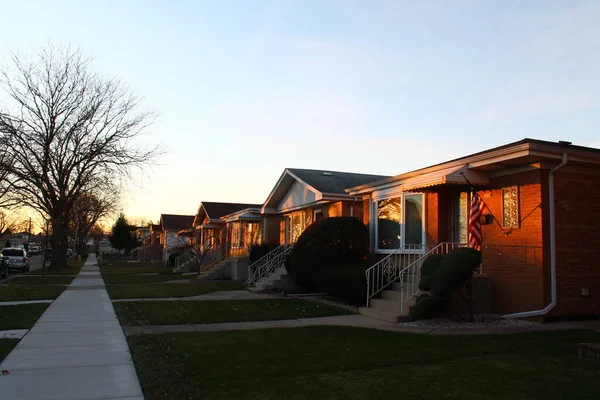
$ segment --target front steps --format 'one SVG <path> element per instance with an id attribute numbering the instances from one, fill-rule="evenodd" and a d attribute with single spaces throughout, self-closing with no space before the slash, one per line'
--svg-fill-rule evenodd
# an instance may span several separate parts
<path id="1" fill-rule="evenodd" d="M 370 299 L 370 307 L 360 307 L 358 312 L 362 315 L 389 322 L 396 323 L 409 320 L 409 316 L 410 308 L 416 304 L 416 296 L 413 296 L 403 302 L 401 299 L 407 297 L 403 291 L 404 290 L 402 283 L 396 282 L 391 285 L 389 289 L 383 290 L 380 294 L 380 298 Z"/>

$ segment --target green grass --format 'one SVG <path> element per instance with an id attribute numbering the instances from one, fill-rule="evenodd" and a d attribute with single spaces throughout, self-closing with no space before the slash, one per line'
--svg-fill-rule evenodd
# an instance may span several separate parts
<path id="1" fill-rule="evenodd" d="M 278 320 L 342 315 L 352 313 L 346 310 L 303 300 L 287 299 L 260 299 L 258 300 L 201 301 L 177 301 L 137 302 L 115 303 L 115 310 L 122 324 L 130 326 L 141 325 L 164 325 L 187 324 L 199 324 L 229 322 Z"/>
<path id="2" fill-rule="evenodd" d="M 105 284 L 118 284 L 141 283 L 150 283 L 163 282 L 173 280 L 189 280 L 196 279 L 196 276 L 186 276 L 178 274 L 179 275 L 173 274 L 169 275 L 165 274 L 155 275 L 125 275 L 117 274 L 113 275 L 107 274 L 109 275 L 103 275 L 103 277 Z"/>
<path id="3" fill-rule="evenodd" d="M 134 336 L 127 338 L 146 399 L 420 399 L 600 399 L 600 364 L 577 358 L 577 344 L 581 342 L 599 342 L 600 334 L 590 331 L 545 332 L 509 335 L 461 335 L 435 336 L 404 334 L 350 327 L 309 327 L 225 332 L 189 333 Z"/>
<path id="4" fill-rule="evenodd" d="M 25 304 L 23 305 L 0 306 L 0 330 L 25 329 L 31 328 L 48 307 L 50 304 Z"/>
<path id="5" fill-rule="evenodd" d="M 19 339 L 0 339 L 0 362 L 8 355 L 17 344 L 19 341 Z"/>
<path id="6" fill-rule="evenodd" d="M 154 265 L 146 264 L 118 264 L 120 265 L 104 266 L 101 267 L 101 272 L 103 276 L 110 275 L 124 275 L 128 274 L 151 273 L 157 273 L 167 275 L 174 275 L 172 271 L 172 267 L 166 267 L 161 265 L 153 264 Z"/>
<path id="7" fill-rule="evenodd" d="M 77 275 L 80 271 L 86 259 L 87 258 L 83 258 L 79 261 L 76 259 L 67 259 L 67 265 L 60 268 L 56 268 L 50 269 L 47 265 L 44 271 L 44 275 Z M 42 269 L 38 269 L 30 272 L 26 275 L 42 275 Z"/>
<path id="8" fill-rule="evenodd" d="M 5 282 L 8 284 L 62 284 L 69 285 L 74 278 L 74 276 L 56 275 L 39 276 L 37 275 L 32 276 L 28 275 L 19 275 Z"/>
<path id="9" fill-rule="evenodd" d="M 9 284 L 7 285 L 0 285 L 0 301 L 40 300 L 51 300 L 56 298 L 65 290 L 66 286 L 60 285 L 40 285 L 18 284 Z"/>
<path id="10" fill-rule="evenodd" d="M 171 269 L 164 266 L 130 264 L 131 265 L 106 266 L 101 268 L 101 272 L 105 283 L 110 284 L 141 283 L 163 282 L 171 280 L 189 280 L 197 278 L 193 275 L 188 275 L 174 274 Z M 158 274 L 156 275 L 139 275 L 141 274 Z"/>
<path id="11" fill-rule="evenodd" d="M 192 283 L 154 283 L 142 284 L 138 283 L 122 284 L 110 284 L 105 287 L 112 299 L 154 298 L 179 297 L 185 297 L 199 295 L 217 291 L 240 290 L 245 289 L 245 286 L 236 282 L 203 282 L 195 279 Z"/>

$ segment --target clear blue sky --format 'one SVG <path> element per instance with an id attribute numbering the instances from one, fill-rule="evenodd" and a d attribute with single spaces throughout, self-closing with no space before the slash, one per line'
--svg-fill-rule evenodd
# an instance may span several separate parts
<path id="1" fill-rule="evenodd" d="M 12 51 L 32 52 L 48 42 L 75 44 L 95 57 L 95 69 L 122 79 L 145 98 L 144 106 L 157 110 L 161 116 L 152 127 L 146 143 L 162 143 L 168 152 L 128 194 L 124 204 L 127 215 L 158 219 L 160 213 L 194 214 L 200 201 L 263 202 L 285 167 L 324 169 L 394 175 L 527 137 L 600 147 L 600 1 L 537 0 L 453 1 L 348 0 L 202 1 L 3 1 L 0 29 L 0 57 Z"/>

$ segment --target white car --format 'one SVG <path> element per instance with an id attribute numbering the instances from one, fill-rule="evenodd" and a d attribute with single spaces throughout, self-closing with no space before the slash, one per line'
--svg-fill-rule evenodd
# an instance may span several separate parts
<path id="1" fill-rule="evenodd" d="M 20 270 L 22 272 L 27 272 L 30 268 L 30 264 L 28 256 L 26 251 L 21 248 L 17 248 L 11 247 L 9 248 L 5 248 L 1 251 L 5 261 L 7 262 L 8 268 L 9 270 L 12 269 Z"/>

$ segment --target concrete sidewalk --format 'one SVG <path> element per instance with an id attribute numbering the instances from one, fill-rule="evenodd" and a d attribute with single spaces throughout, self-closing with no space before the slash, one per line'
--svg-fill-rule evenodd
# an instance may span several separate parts
<path id="1" fill-rule="evenodd" d="M 518 326 L 493 326 L 477 328 L 458 328 L 415 326 L 400 323 L 396 324 L 378 320 L 357 314 L 353 315 L 346 315 L 284 320 L 199 324 L 173 325 L 131 326 L 124 328 L 126 335 L 159 334 L 182 332 L 203 332 L 247 330 L 277 328 L 291 328 L 313 326 L 341 326 L 366 328 L 404 333 L 439 335 L 459 335 L 508 334 L 563 330 L 600 330 L 600 321 L 596 320 L 590 321 L 583 321 L 563 322 Z"/>
<path id="2" fill-rule="evenodd" d="M 89 400 L 96 399 L 143 400 L 143 395 L 124 334 L 117 319 L 98 268 L 95 255 L 91 254 L 81 271 L 65 291 L 50 306 L 29 332 L 0 365 L 0 369 L 10 371 L 5 375 L 0 375 L 0 397 L 8 399 L 33 400 Z"/>

